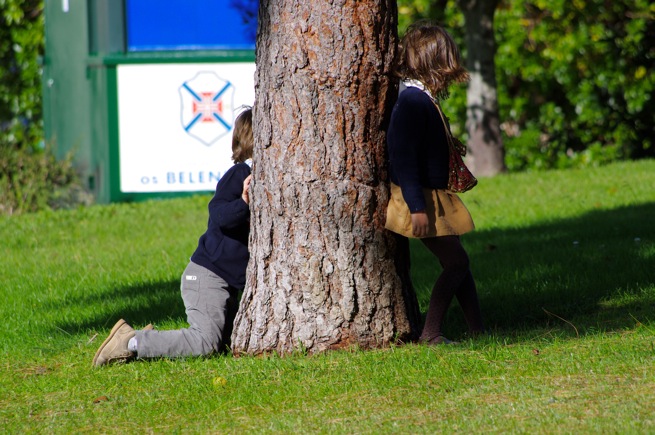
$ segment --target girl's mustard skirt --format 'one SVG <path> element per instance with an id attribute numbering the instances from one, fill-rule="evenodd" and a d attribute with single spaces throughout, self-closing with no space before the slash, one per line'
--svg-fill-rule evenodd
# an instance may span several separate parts
<path id="1" fill-rule="evenodd" d="M 452 235 L 460 235 L 472 231 L 475 227 L 469 211 L 459 197 L 453 192 L 443 189 L 423 189 L 426 203 L 426 210 L 430 226 L 430 233 L 425 237 L 434 237 Z M 403 197 L 399 186 L 391 183 L 391 197 L 388 204 L 385 228 L 406 237 L 415 238 L 412 233 L 411 213 Z"/>

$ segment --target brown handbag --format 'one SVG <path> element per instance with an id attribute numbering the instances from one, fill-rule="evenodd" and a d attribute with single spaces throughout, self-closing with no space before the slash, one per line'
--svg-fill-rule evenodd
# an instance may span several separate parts
<path id="1" fill-rule="evenodd" d="M 448 120 L 444 115 L 439 104 L 433 100 L 434 103 L 440 115 L 446 129 L 446 134 L 449 147 L 449 166 L 448 189 L 453 192 L 460 193 L 466 192 L 476 186 L 478 181 L 465 164 L 463 158 L 467 152 L 466 146 L 458 139 L 454 137 L 451 132 Z"/>

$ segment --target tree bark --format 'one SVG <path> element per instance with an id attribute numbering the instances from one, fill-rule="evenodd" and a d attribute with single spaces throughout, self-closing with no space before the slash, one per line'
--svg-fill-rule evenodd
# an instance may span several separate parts
<path id="1" fill-rule="evenodd" d="M 394 267 L 395 241 L 384 228 L 388 189 L 386 181 L 386 153 L 384 125 L 396 96 L 395 84 L 389 75 L 396 44 L 396 5 L 394 0 L 336 0 L 328 2 L 313 2 L 294 0 L 261 0 L 257 46 L 256 99 L 254 110 L 255 142 L 251 207 L 250 261 L 247 273 L 247 282 L 235 323 L 232 345 L 234 354 L 287 353 L 299 350 L 314 352 L 356 345 L 365 348 L 385 346 L 415 334 L 415 306 L 405 304 L 403 291 L 407 289 L 406 278 L 402 283 Z"/>
<path id="2" fill-rule="evenodd" d="M 467 123 L 469 155 L 467 159 L 467 163 L 474 174 L 480 176 L 492 176 L 505 171 L 506 167 L 504 161 L 504 148 L 501 134 L 496 85 L 495 64 L 494 58 L 496 50 L 493 25 L 494 13 L 499 0 L 457 0 L 465 16 L 467 56 L 467 65 L 471 78 L 467 91 Z"/>

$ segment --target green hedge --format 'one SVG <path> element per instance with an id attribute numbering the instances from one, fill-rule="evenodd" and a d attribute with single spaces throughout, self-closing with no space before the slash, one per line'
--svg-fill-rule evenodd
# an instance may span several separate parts
<path id="1" fill-rule="evenodd" d="M 37 59 L 43 55 L 44 43 L 43 0 L 0 0 L 0 144 L 18 148 L 40 149 L 43 140 L 41 85 L 41 68 Z"/>
<path id="2" fill-rule="evenodd" d="M 82 190 L 70 156 L 60 161 L 55 158 L 49 147 L 45 145 L 42 120 L 41 69 L 38 59 L 43 55 L 44 43 L 44 17 L 42 0 L 0 0 L 0 214 L 11 214 L 34 211 L 46 208 L 70 207 L 80 203 L 88 204 L 92 198 Z"/>
<path id="3" fill-rule="evenodd" d="M 615 160 L 655 156 L 655 125 L 653 121 L 655 86 L 655 4 L 648 0 L 506 0 L 501 3 L 495 18 L 497 47 L 496 63 L 499 100 L 508 168 L 514 170 L 560 168 L 596 165 Z M 43 0 L 0 0 L 0 170 L 0 213 L 27 211 L 54 204 L 67 205 L 78 194 L 67 194 L 68 200 L 57 199 L 57 192 L 67 189 L 80 191 L 70 159 L 57 163 L 43 140 L 40 57 L 44 49 L 44 25 Z M 421 18 L 433 18 L 446 24 L 465 51 L 463 18 L 455 0 L 398 0 L 401 32 L 411 21 Z M 451 112 L 455 131 L 462 134 L 465 115 L 465 90 L 460 88 L 453 92 L 446 108 Z"/>
<path id="4" fill-rule="evenodd" d="M 495 14 L 495 29 L 497 48 L 495 59 L 502 126 L 509 170 L 561 168 L 596 165 L 619 159 L 632 159 L 655 156 L 655 124 L 653 116 L 655 112 L 655 44 L 655 4 L 648 0 L 502 0 Z M 464 50 L 464 22 L 455 0 L 399 0 L 401 29 L 417 18 L 429 18 L 442 22 L 450 29 Z M 465 120 L 465 93 L 458 89 L 449 103 L 458 120 Z"/>

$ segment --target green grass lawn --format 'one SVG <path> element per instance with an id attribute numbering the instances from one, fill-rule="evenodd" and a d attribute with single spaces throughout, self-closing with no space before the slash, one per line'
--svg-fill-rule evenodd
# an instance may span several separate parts
<path id="1" fill-rule="evenodd" d="M 435 347 L 408 345 L 373 351 L 349 350 L 310 356 L 302 355 L 234 358 L 230 356 L 150 361 L 91 370 L 91 358 L 115 321 L 122 316 L 138 328 L 152 322 L 160 329 L 185 327 L 184 307 L 179 296 L 179 278 L 206 224 L 206 196 L 128 204 L 118 204 L 0 218 L 0 408 L 0 430 L 4 433 L 237 433 L 244 432 L 379 433 L 490 432 L 585 433 L 655 433 L 655 160 L 615 164 L 595 169 L 514 174 L 481 180 L 478 187 L 462 196 L 476 221 L 477 231 L 462 237 L 468 250 L 490 336 L 466 341 L 464 322 L 455 304 L 449 313 L 446 328 L 451 338 L 464 339 L 460 345 Z M 412 243 L 413 277 L 423 311 L 439 269 L 421 243 Z"/>

